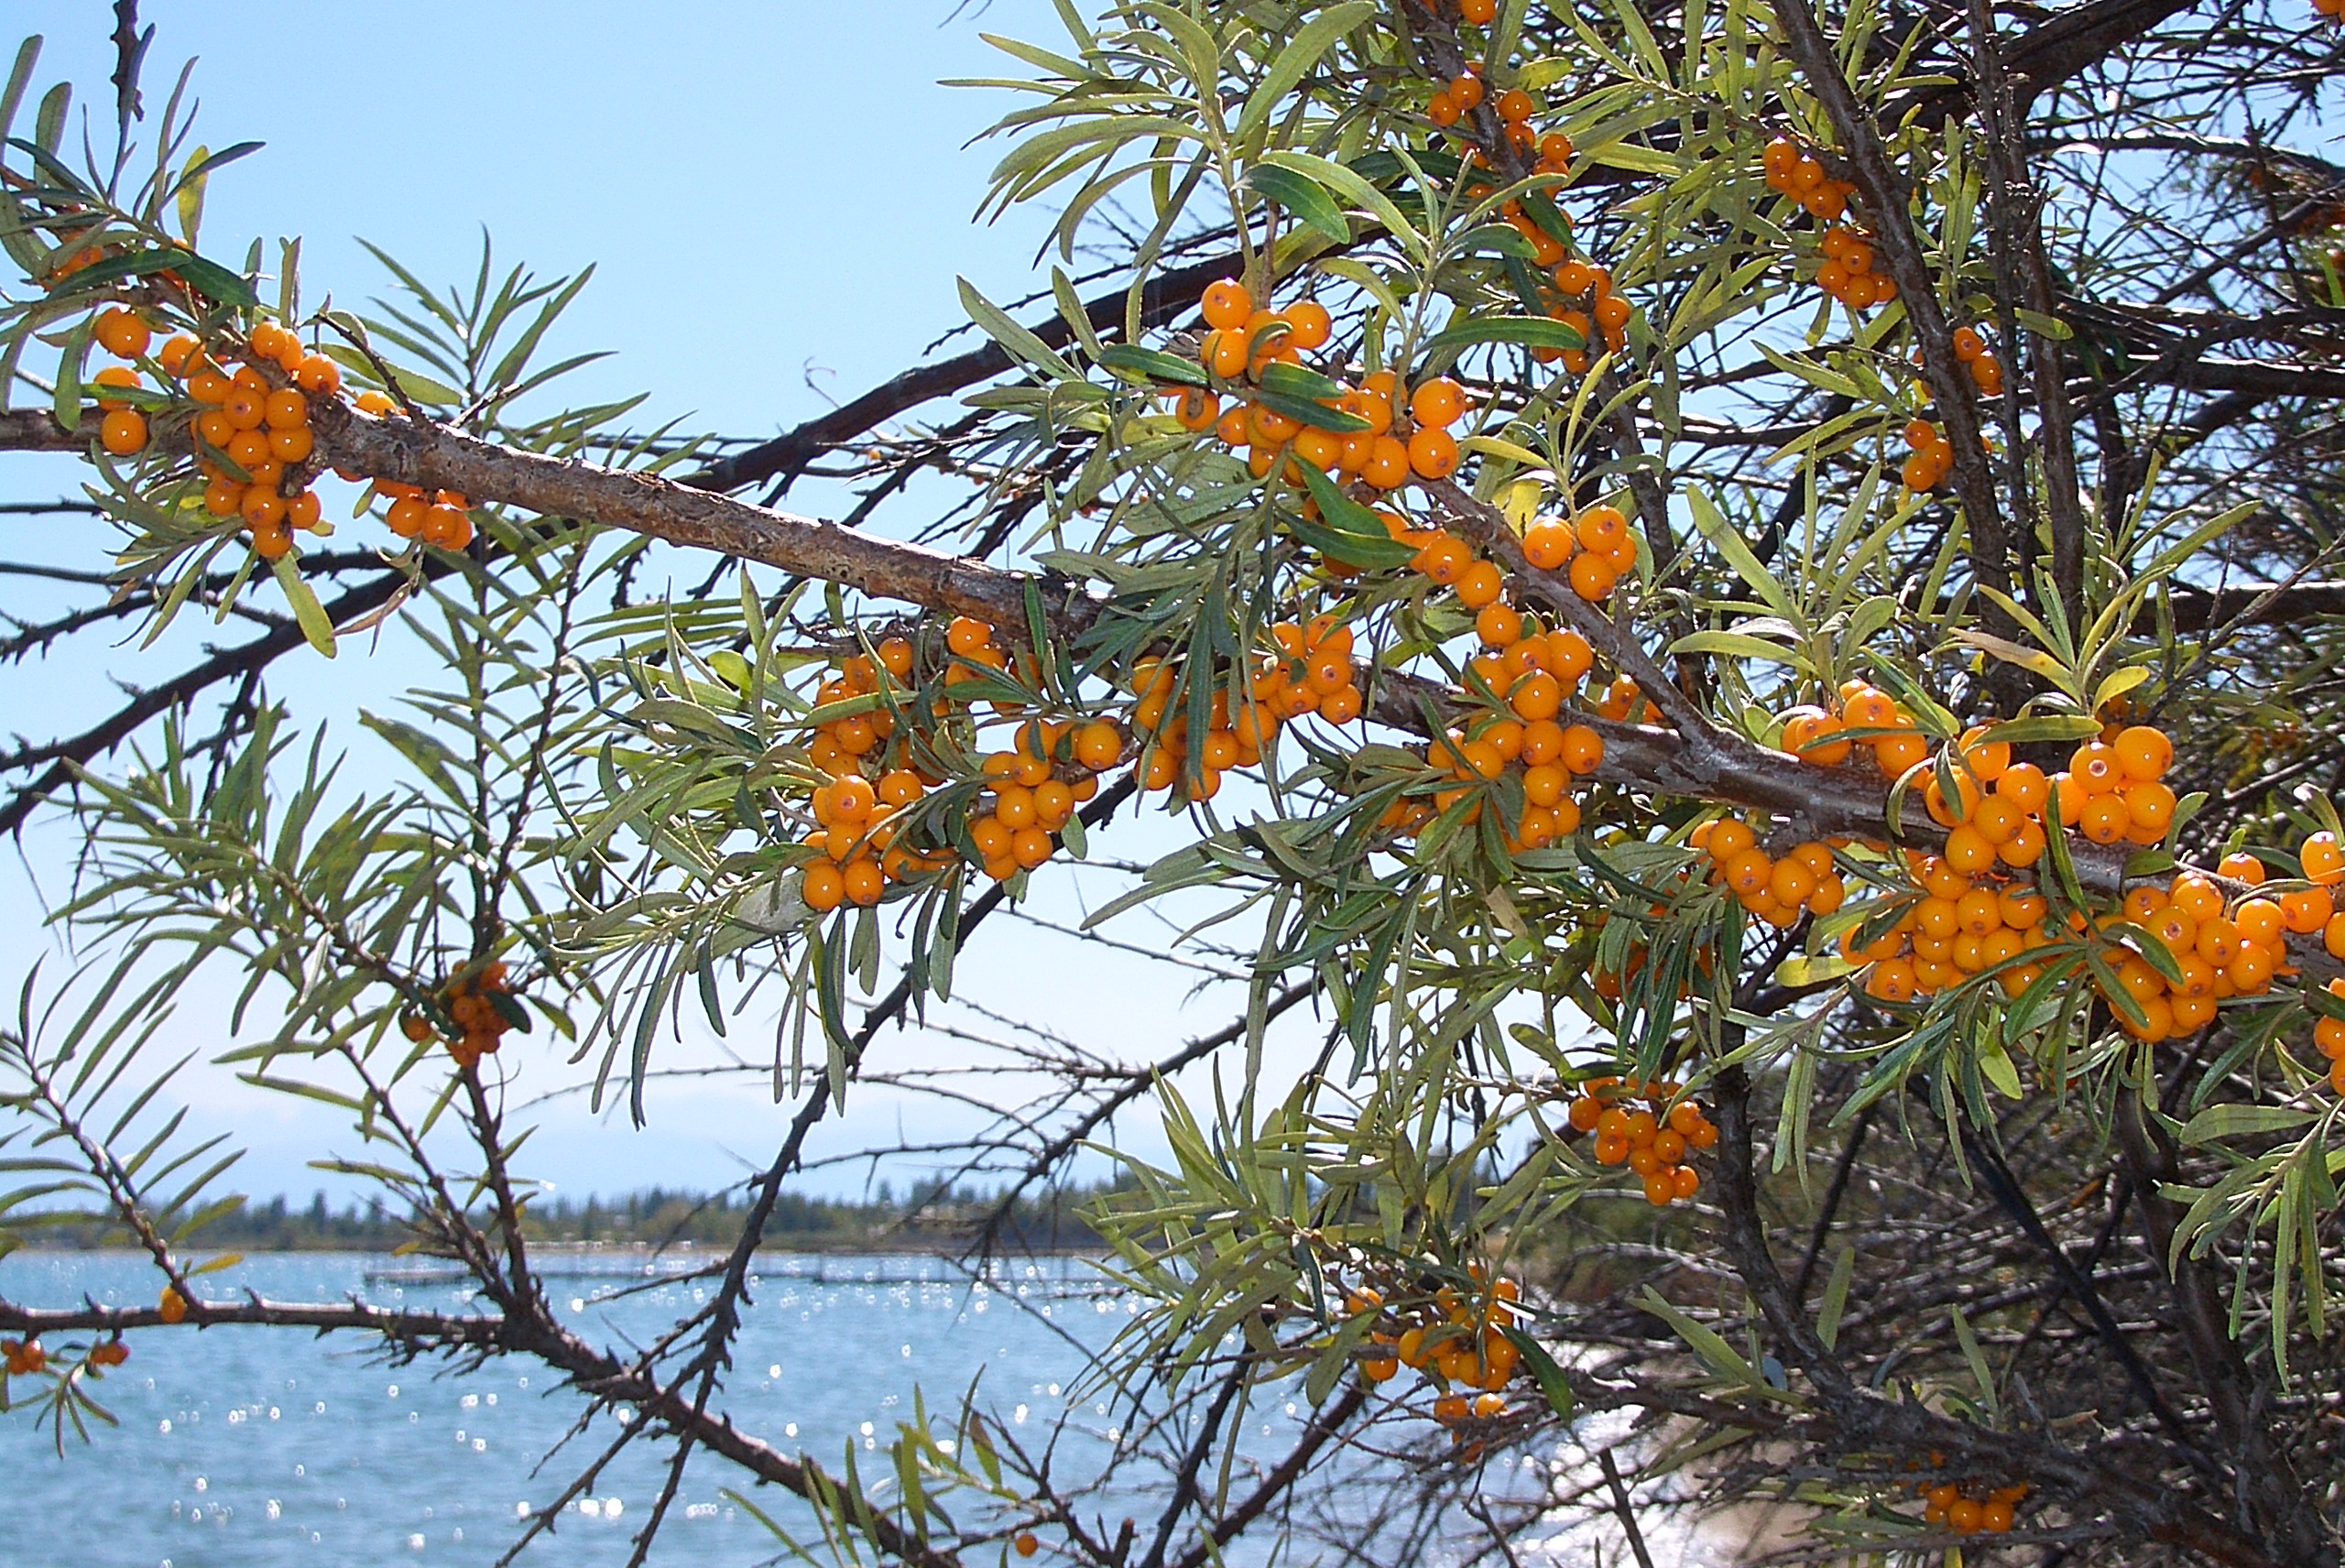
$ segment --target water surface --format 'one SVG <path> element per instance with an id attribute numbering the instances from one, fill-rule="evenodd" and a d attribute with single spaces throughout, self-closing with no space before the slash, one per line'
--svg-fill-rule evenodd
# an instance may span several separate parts
<path id="1" fill-rule="evenodd" d="M 392 1368 L 370 1361 L 354 1338 L 226 1325 L 134 1333 L 131 1359 L 93 1389 L 121 1422 L 82 1445 L 69 1432 L 63 1459 L 23 1409 L 0 1419 L 6 1518 L 0 1525 L 0 1564 L 75 1563 L 84 1568 L 256 1568 L 398 1563 L 489 1565 L 617 1433 L 606 1421 L 538 1468 L 584 1407 L 542 1365 L 515 1356 L 462 1376 L 429 1360 Z M 1017 1262 L 988 1290 L 936 1258 L 802 1258 L 764 1257 L 725 1403 L 738 1424 L 791 1453 L 801 1448 L 836 1469 L 845 1443 L 878 1454 L 922 1389 L 932 1411 L 950 1411 L 975 1377 L 1009 1432 L 1039 1442 L 1063 1416 L 1074 1419 L 1060 1453 L 1070 1475 L 1096 1463 L 1121 1410 L 1097 1399 L 1072 1410 L 1067 1400 L 1086 1356 L 1127 1321 L 1131 1302 L 1097 1292 L 1082 1260 Z M 358 1292 L 381 1304 L 448 1311 L 476 1309 L 464 1288 L 412 1282 L 415 1260 L 344 1253 L 258 1256 L 205 1281 L 218 1296 L 251 1290 L 281 1300 L 333 1300 Z M 523 1560 L 594 1567 L 621 1563 L 664 1478 L 665 1448 L 626 1452 Z M 638 1255 L 554 1261 L 549 1288 L 563 1318 L 599 1345 L 642 1344 L 706 1297 L 706 1281 L 671 1281 L 632 1296 L 605 1299 L 616 1273 L 640 1276 Z M 693 1464 L 652 1560 L 724 1567 L 768 1561 L 783 1548 L 761 1523 L 720 1493 L 747 1479 L 727 1464 Z M 152 1266 L 123 1254 L 19 1254 L 0 1261 L 0 1295 L 34 1306 L 147 1303 L 157 1293 Z M 791 1500 L 769 1488 L 755 1494 L 758 1506 L 785 1518 Z"/>

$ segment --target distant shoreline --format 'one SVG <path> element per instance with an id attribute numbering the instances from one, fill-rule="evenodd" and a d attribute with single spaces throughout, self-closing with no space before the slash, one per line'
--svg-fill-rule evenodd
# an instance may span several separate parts
<path id="1" fill-rule="evenodd" d="M 1105 1245 L 1080 1215 L 1083 1204 L 1101 1189 L 1046 1189 L 1031 1194 L 936 1186 L 916 1189 L 900 1200 L 884 1181 L 867 1203 L 782 1193 L 764 1214 L 760 1250 L 813 1255 L 886 1252 L 948 1256 L 967 1251 L 987 1236 L 1006 1253 L 1096 1254 Z M 519 1225 L 524 1241 L 532 1248 L 729 1253 L 749 1219 L 749 1208 L 733 1189 L 709 1193 L 655 1187 L 614 1196 L 537 1193 L 524 1203 Z M 214 1215 L 178 1244 L 181 1250 L 215 1254 L 394 1253 L 417 1246 L 427 1235 L 409 1216 L 377 1202 L 334 1210 L 321 1191 L 303 1205 L 284 1195 L 245 1201 Z M 23 1249 L 56 1253 L 119 1249 L 132 1240 L 123 1226 L 92 1219 L 22 1225 L 16 1233 Z M 485 1229 L 494 1222 L 485 1212 L 474 1212 L 472 1221 Z"/>
<path id="2" fill-rule="evenodd" d="M 762 1242 L 753 1255 L 816 1258 L 861 1257 L 913 1257 L 954 1259 L 967 1256 L 976 1240 L 975 1234 L 952 1238 L 842 1237 L 829 1232 L 802 1236 L 783 1236 Z M 540 1257 L 568 1258 L 600 1257 L 648 1258 L 729 1255 L 730 1247 L 685 1239 L 671 1243 L 531 1240 L 530 1250 Z M 202 1247 L 203 1251 L 234 1251 L 241 1256 L 359 1255 L 411 1258 L 419 1269 L 443 1261 L 424 1254 L 398 1254 L 394 1247 L 354 1241 Z M 1104 1257 L 1109 1249 L 1096 1242 L 1044 1244 L 1013 1240 L 997 1249 L 996 1258 Z M 146 1256 L 142 1248 L 119 1243 L 83 1245 L 26 1243 L 6 1257 Z"/>

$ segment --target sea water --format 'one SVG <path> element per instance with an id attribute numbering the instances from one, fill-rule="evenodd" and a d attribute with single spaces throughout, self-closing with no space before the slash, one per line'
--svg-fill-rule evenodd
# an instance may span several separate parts
<path id="1" fill-rule="evenodd" d="M 541 1363 L 507 1356 L 465 1374 L 435 1358 L 387 1366 L 355 1335 L 225 1325 L 135 1332 L 128 1362 L 90 1387 L 119 1425 L 93 1424 L 87 1443 L 67 1429 L 62 1457 L 30 1409 L 0 1417 L 0 1564 L 109 1568 L 273 1568 L 298 1564 L 493 1563 L 620 1432 L 609 1419 L 562 1443 L 584 1402 Z M 1131 1298 L 1104 1290 L 1087 1261 L 1056 1258 L 1000 1264 L 987 1284 L 939 1258 L 762 1257 L 720 1407 L 740 1426 L 788 1454 L 806 1453 L 837 1472 L 851 1443 L 867 1482 L 893 1475 L 883 1451 L 922 1395 L 943 1437 L 969 1387 L 1008 1435 L 1039 1448 L 1063 1421 L 1057 1473 L 1078 1477 L 1102 1459 L 1130 1411 L 1105 1392 L 1081 1392 L 1086 1360 L 1139 1311 Z M 705 1252 L 650 1261 L 635 1252 L 548 1259 L 549 1291 L 562 1318 L 592 1342 L 620 1350 L 647 1343 L 706 1299 L 713 1281 L 664 1277 L 708 1258 Z M 800 1535 L 808 1520 L 786 1495 L 705 1456 L 691 1465 L 651 1561 L 745 1566 L 786 1553 L 784 1545 L 728 1487 Z M 205 1294 L 328 1301 L 360 1295 L 376 1304 L 448 1312 L 481 1310 L 465 1288 L 417 1281 L 416 1258 L 314 1253 L 260 1256 L 202 1279 Z M 521 1560 L 590 1565 L 623 1563 L 664 1482 L 669 1446 L 629 1444 Z M 30 1306 L 147 1304 L 158 1294 L 152 1266 L 125 1254 L 20 1253 L 0 1261 L 0 1295 Z M 1300 1423 L 1277 1404 L 1258 1435 L 1266 1448 L 1292 1439 Z M 1087 1499 L 1086 1511 L 1117 1507 L 1113 1495 Z"/>

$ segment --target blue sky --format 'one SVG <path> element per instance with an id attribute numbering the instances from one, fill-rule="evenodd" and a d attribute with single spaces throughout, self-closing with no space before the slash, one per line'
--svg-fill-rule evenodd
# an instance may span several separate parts
<path id="1" fill-rule="evenodd" d="M 785 427 L 919 359 L 930 340 L 962 322 L 955 274 L 1005 301 L 1034 287 L 1033 252 L 1053 214 L 1022 211 L 988 228 L 970 223 L 997 149 L 965 145 L 1009 101 L 1000 93 L 942 88 L 940 78 L 1003 73 L 980 30 L 1058 40 L 1048 0 L 1004 0 L 954 19 L 947 0 L 854 6 L 424 3 L 381 7 L 278 4 L 143 6 L 159 28 L 147 71 L 154 110 L 182 59 L 197 56 L 202 137 L 213 147 L 253 137 L 269 145 L 212 182 L 204 248 L 239 257 L 251 236 L 302 235 L 306 297 L 365 298 L 383 278 L 354 236 L 376 240 L 434 284 L 469 278 L 484 225 L 504 256 L 551 273 L 598 267 L 556 349 L 617 351 L 584 376 L 581 397 L 651 392 L 646 417 L 751 436 Z M 1194 981 L 1029 930 L 962 964 L 963 992 L 1004 1012 L 1041 1012 L 1060 1030 L 1119 1051 L 1160 1051 L 1234 1015 L 1236 994 L 1191 996 Z M 663 1090 L 646 1132 L 592 1118 L 574 1098 L 547 1107 L 532 1168 L 569 1190 L 721 1181 L 776 1140 L 781 1116 L 753 1084 Z M 234 1126 L 253 1151 L 241 1181 L 248 1191 L 305 1192 L 318 1181 L 301 1164 L 328 1147 L 352 1153 L 336 1118 L 300 1102 L 255 1109 L 252 1094 L 213 1070 L 188 1083 L 198 1116 Z M 183 623 L 157 654 L 115 649 L 103 664 L 0 670 L 12 731 L 79 713 L 105 679 L 151 675 L 210 629 Z M 10 22 L 49 35 L 40 82 L 69 76 L 110 133 L 108 8 L 97 0 L 16 0 Z M 283 685 L 300 711 L 379 704 L 424 667 L 395 638 L 371 653 L 300 665 Z M 39 911 L 63 883 L 67 836 L 55 826 L 28 834 L 23 857 L 0 870 L 0 935 L 54 947 Z M 871 1137 L 937 1138 L 968 1120 L 878 1087 L 859 1094 L 829 1150 Z M 50 498 L 79 485 L 71 459 L 0 457 L 0 499 Z M 15 547 L 93 565 L 84 525 L 0 519 Z M 890 1039 L 882 1065 L 954 1059 L 966 1046 L 914 1033 Z M 173 1022 L 169 1040 L 209 1052 L 227 1040 L 200 1002 Z M 1080 918 L 1081 878 L 1062 877 L 1039 893 L 1036 908 L 1058 920 Z M 1115 850 L 1145 859 L 1172 841 L 1170 823 L 1117 835 Z M 735 1033 L 752 1056 L 770 1050 L 769 1007 Z M 1118 1129 L 1126 1148 L 1157 1143 L 1146 1109 Z M 575 1075 L 550 1058 L 529 1063 L 537 1087 Z M 861 1173 L 843 1168 L 816 1176 L 816 1186 L 851 1190 Z M 712 1059 L 703 1040 L 669 1049 L 673 1062 Z M 816 510 L 826 497 L 807 487 L 792 504 Z M 1294 1015 L 1297 1043 L 1324 1027 Z"/>

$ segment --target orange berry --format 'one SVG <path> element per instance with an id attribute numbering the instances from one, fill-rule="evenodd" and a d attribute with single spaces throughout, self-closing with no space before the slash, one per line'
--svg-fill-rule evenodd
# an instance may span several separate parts
<path id="1" fill-rule="evenodd" d="M 2100 741 L 2093 741 L 2078 747 L 2071 757 L 2069 776 L 2086 794 L 2098 795 L 2121 787 L 2126 778 L 2121 757 L 2114 746 Z"/>
<path id="2" fill-rule="evenodd" d="M 1967 876 L 1975 876 L 1991 868 L 1997 858 L 1996 849 L 1975 826 L 1966 823 L 1949 832 L 1943 857 L 1949 867 Z"/>
<path id="3" fill-rule="evenodd" d="M 868 907 L 877 904 L 884 893 L 885 878 L 877 862 L 867 855 L 848 861 L 840 870 L 845 899 L 860 907 Z"/>
<path id="4" fill-rule="evenodd" d="M 268 528 L 279 522 L 285 515 L 285 500 L 271 485 L 254 484 L 245 488 L 239 509 L 245 521 L 256 529 Z"/>
<path id="5" fill-rule="evenodd" d="M 466 513 L 453 506 L 435 505 L 426 509 L 420 535 L 425 542 L 442 549 L 460 550 L 469 545 L 473 537 L 473 526 Z"/>
<path id="6" fill-rule="evenodd" d="M 2092 843 L 2106 845 L 2115 844 L 2125 837 L 2132 824 L 2131 815 L 2122 797 L 2106 794 L 2093 794 L 2084 800 L 2078 822 L 2079 831 Z"/>
<path id="7" fill-rule="evenodd" d="M 266 399 L 264 394 L 248 387 L 232 387 L 221 406 L 231 425 L 239 430 L 259 429 L 265 421 Z"/>
<path id="8" fill-rule="evenodd" d="M 2293 933 L 2307 934 L 2324 930 L 2334 911 L 2334 900 L 2326 887 L 2317 887 L 2281 895 L 2278 901 L 2286 929 Z"/>
<path id="9" fill-rule="evenodd" d="M 1455 585 L 1458 597 L 1467 607 L 1478 610 L 1495 605 L 1503 590 L 1504 575 L 1496 563 L 1487 561 L 1477 561 L 1459 574 Z"/>
<path id="10" fill-rule="evenodd" d="M 1386 490 L 1396 488 L 1406 481 L 1411 472 L 1411 459 L 1408 446 L 1391 433 L 1376 436 L 1367 463 L 1360 472 L 1361 477 L 1374 487 Z"/>
<path id="11" fill-rule="evenodd" d="M 1439 533 L 1420 550 L 1411 564 L 1416 571 L 1438 583 L 1448 585 L 1456 583 L 1473 561 L 1470 550 L 1462 540 L 1445 533 Z"/>
<path id="12" fill-rule="evenodd" d="M 307 398 L 299 391 L 288 388 L 268 392 L 263 403 L 264 422 L 269 429 L 287 430 L 297 429 L 306 424 L 308 416 Z"/>
<path id="13" fill-rule="evenodd" d="M 1588 725 L 1574 724 L 1563 731 L 1561 761 L 1574 774 L 1586 775 L 1595 772 L 1601 765 L 1605 749 L 1601 736 Z"/>
<path id="14" fill-rule="evenodd" d="M 1721 818 L 1710 825 L 1710 831 L 1707 836 L 1707 848 L 1713 858 L 1722 865 L 1755 844 L 1755 835 L 1748 824 L 1736 818 Z"/>
<path id="15" fill-rule="evenodd" d="M 2048 780 L 2042 769 L 2030 763 L 2011 764 L 1993 781 L 1993 790 L 1996 795 L 2010 801 L 2024 813 L 2034 814 L 2042 811 L 2048 798 Z"/>
<path id="16" fill-rule="evenodd" d="M 147 441 L 147 428 L 144 416 L 136 410 L 126 408 L 117 408 L 106 412 L 100 428 L 100 443 L 107 452 L 118 456 L 127 456 L 143 450 Z"/>
<path id="17" fill-rule="evenodd" d="M 2173 790 L 2161 782 L 2147 780 L 2131 784 L 2121 792 L 2132 826 L 2154 838 L 2162 835 L 2173 818 L 2177 804 Z"/>
<path id="18" fill-rule="evenodd" d="M 1484 647 L 1500 649 L 1510 648 L 1522 640 L 1523 618 L 1519 612 L 1505 604 L 1491 603 L 1481 607 L 1476 620 L 1477 637 Z"/>
<path id="19" fill-rule="evenodd" d="M 1853 744 L 1840 735 L 1845 725 L 1821 707 L 1805 706 L 1793 709 L 1785 714 L 1779 746 L 1803 761 L 1815 766 L 1837 766 L 1848 758 Z"/>
<path id="20" fill-rule="evenodd" d="M 334 361 L 321 354 L 309 354 L 304 355 L 299 366 L 293 373 L 295 383 L 303 392 L 314 395 L 329 395 L 338 391 L 341 386 L 341 372 Z"/>
<path id="21" fill-rule="evenodd" d="M 1544 571 L 1552 571 L 1564 566 L 1574 553 L 1576 540 L 1573 528 L 1554 517 L 1542 517 L 1533 522 L 1524 534 L 1522 544 L 1524 557 L 1532 567 Z"/>
<path id="22" fill-rule="evenodd" d="M 2119 762 L 2127 779 L 2137 781 L 2151 781 L 2161 777 L 2172 761 L 2173 750 L 2171 742 L 2163 732 L 2150 726 L 2135 725 L 2122 730 L 2113 742 Z"/>
<path id="23" fill-rule="evenodd" d="M 2332 887 L 2345 881 L 2345 847 L 2341 847 L 2337 834 L 2323 830 L 2309 835 L 2301 846 L 2299 859 L 2304 877 L 2308 880 L 2323 887 Z"/>
<path id="24" fill-rule="evenodd" d="M 1204 293 L 1201 304 L 1205 319 L 1210 326 L 1228 330 L 1244 327 L 1253 312 L 1254 305 L 1249 291 L 1237 280 L 1225 278 L 1209 285 Z"/>
<path id="25" fill-rule="evenodd" d="M 292 549 L 291 532 L 288 524 L 280 517 L 277 522 L 253 528 L 253 551 L 265 560 L 275 561 L 287 555 Z"/>
<path id="26" fill-rule="evenodd" d="M 1456 471 L 1460 456 L 1457 442 L 1446 430 L 1431 424 L 1420 424 L 1408 440 L 1406 450 L 1410 469 L 1419 476 L 1430 480 L 1445 479 Z"/>
<path id="27" fill-rule="evenodd" d="M 1318 301 L 1306 299 L 1289 306 L 1282 313 L 1292 332 L 1288 341 L 1296 349 L 1310 350 L 1323 346 L 1331 336 L 1332 323 L 1328 311 Z"/>
<path id="28" fill-rule="evenodd" d="M 808 908 L 817 913 L 826 913 L 837 908 L 845 897 L 845 881 L 842 871 L 829 860 L 820 860 L 809 864 L 802 872 L 800 897 Z"/>
<path id="29" fill-rule="evenodd" d="M 1454 380 L 1445 376 L 1424 382 L 1414 388 L 1410 398 L 1411 417 L 1420 425 L 1445 427 L 1456 421 L 1466 410 L 1467 399 L 1463 387 Z"/>
<path id="30" fill-rule="evenodd" d="M 1570 562 L 1569 579 L 1574 591 L 1582 598 L 1592 603 L 1601 601 L 1610 593 L 1618 581 L 1619 573 L 1608 559 L 1588 551 L 1576 556 Z"/>
<path id="31" fill-rule="evenodd" d="M 2218 866 L 2218 875 L 2241 882 L 2260 887 L 2266 878 L 2266 870 L 2260 859 L 2246 853 L 2235 853 L 2224 856 Z"/>

